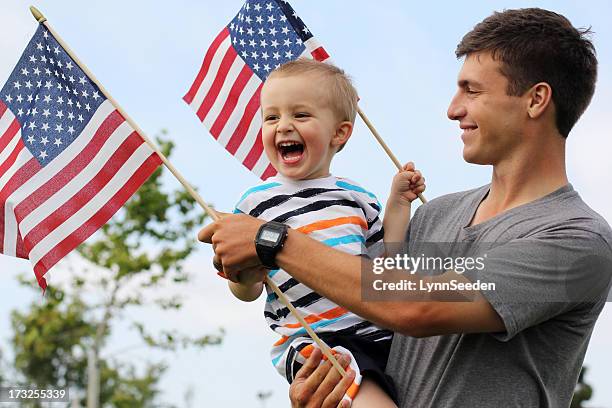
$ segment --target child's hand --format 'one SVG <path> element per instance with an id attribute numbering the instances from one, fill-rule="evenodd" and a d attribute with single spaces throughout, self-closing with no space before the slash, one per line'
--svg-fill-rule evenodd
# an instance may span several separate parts
<path id="1" fill-rule="evenodd" d="M 401 205 L 408 205 L 417 198 L 419 194 L 425 191 L 425 180 L 420 171 L 416 170 L 413 162 L 408 162 L 399 173 L 396 174 L 393 179 L 389 200 L 392 200 Z"/>

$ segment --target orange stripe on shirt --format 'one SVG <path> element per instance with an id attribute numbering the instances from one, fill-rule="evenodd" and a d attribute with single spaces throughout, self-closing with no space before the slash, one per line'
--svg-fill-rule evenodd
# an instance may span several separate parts
<path id="1" fill-rule="evenodd" d="M 325 220 L 318 221 L 301 227 L 297 229 L 299 231 L 305 234 L 308 234 L 315 231 L 329 228 L 340 225 L 349 224 L 353 224 L 361 226 L 362 228 L 366 230 L 368 229 L 367 222 L 363 218 L 356 216 L 350 216 L 346 217 L 341 217 L 333 219 Z"/>
<path id="2" fill-rule="evenodd" d="M 309 324 L 325 319 L 331 319 L 336 318 L 345 314 L 349 311 L 341 307 L 337 307 L 317 315 L 315 314 L 309 315 L 303 318 Z M 283 327 L 290 328 L 296 328 L 301 327 L 301 323 L 291 323 L 283 325 Z"/>

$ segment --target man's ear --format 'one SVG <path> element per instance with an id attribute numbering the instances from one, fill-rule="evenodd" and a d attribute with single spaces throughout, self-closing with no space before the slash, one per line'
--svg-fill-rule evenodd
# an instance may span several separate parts
<path id="1" fill-rule="evenodd" d="M 345 121 L 340 123 L 336 129 L 336 132 L 332 138 L 331 143 L 332 146 L 337 147 L 341 146 L 347 142 L 351 135 L 353 130 L 353 124 L 349 121 Z"/>
<path id="2" fill-rule="evenodd" d="M 527 112 L 530 118 L 535 119 L 543 115 L 550 106 L 551 108 L 552 98 L 552 89 L 548 83 L 544 82 L 539 82 L 531 87 L 527 92 L 528 99 L 527 100 L 528 103 Z"/>

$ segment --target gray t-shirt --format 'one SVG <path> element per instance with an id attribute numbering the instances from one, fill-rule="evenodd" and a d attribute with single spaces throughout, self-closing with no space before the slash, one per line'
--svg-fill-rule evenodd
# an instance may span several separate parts
<path id="1" fill-rule="evenodd" d="M 386 372 L 395 380 L 401 408 L 445 407 L 565 407 L 569 405 L 594 325 L 609 292 L 612 251 L 612 231 L 605 220 L 585 204 L 570 184 L 535 201 L 512 209 L 474 226 L 469 226 L 479 204 L 488 195 L 489 185 L 477 189 L 443 196 L 420 207 L 411 221 L 407 237 L 409 252 L 421 242 L 472 242 L 490 245 L 484 271 L 464 273 L 468 279 L 495 283 L 496 290 L 482 292 L 502 319 L 506 329 L 503 333 L 460 334 L 437 336 L 419 339 L 395 334 Z"/>

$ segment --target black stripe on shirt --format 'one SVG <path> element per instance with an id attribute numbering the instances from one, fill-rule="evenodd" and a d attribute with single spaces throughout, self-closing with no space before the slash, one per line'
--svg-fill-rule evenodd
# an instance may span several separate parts
<path id="1" fill-rule="evenodd" d="M 256 207 L 251 210 L 249 214 L 254 217 L 257 217 L 267 210 L 274 207 L 278 206 L 288 201 L 292 198 L 308 198 L 313 197 L 327 192 L 342 191 L 339 189 L 317 188 L 309 188 L 307 189 L 301 190 L 293 194 L 282 194 L 276 195 L 267 200 L 260 202 Z"/>

